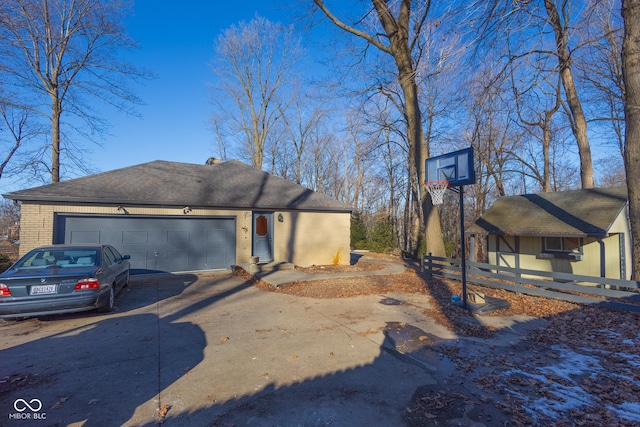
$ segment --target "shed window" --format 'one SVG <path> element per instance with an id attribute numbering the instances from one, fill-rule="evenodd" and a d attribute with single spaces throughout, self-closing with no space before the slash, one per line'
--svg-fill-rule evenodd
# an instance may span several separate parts
<path id="1" fill-rule="evenodd" d="M 551 252 L 564 252 L 581 253 L 581 238 L 563 237 L 544 237 L 544 250 Z"/>

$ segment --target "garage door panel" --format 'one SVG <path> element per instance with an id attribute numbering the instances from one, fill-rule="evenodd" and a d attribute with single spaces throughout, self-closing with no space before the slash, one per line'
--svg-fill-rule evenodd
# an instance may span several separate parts
<path id="1" fill-rule="evenodd" d="M 135 265 L 147 265 L 147 253 L 143 251 L 137 251 L 139 252 L 133 251 L 134 252 L 129 251 L 128 252 L 124 252 L 123 255 L 129 255 L 130 257 L 130 261 L 132 266 Z"/>
<path id="2" fill-rule="evenodd" d="M 203 218 L 107 216 L 93 216 L 59 215 L 56 222 L 57 231 L 54 239 L 56 243 L 97 243 L 110 244 L 117 248 L 121 253 L 131 255 L 132 269 L 140 269 L 170 271 L 180 271 L 214 269 L 227 269 L 235 263 L 235 219 L 214 217 Z"/>
<path id="3" fill-rule="evenodd" d="M 70 236 L 69 243 L 74 244 L 100 244 L 100 235 L 99 231 L 71 231 Z"/>
<path id="4" fill-rule="evenodd" d="M 137 231 L 127 230 L 122 231 L 122 237 L 121 242 L 124 244 L 144 244 L 148 243 L 148 230 Z"/>
<path id="5" fill-rule="evenodd" d="M 211 230 L 207 230 L 207 241 L 212 242 L 225 242 L 228 237 L 228 235 L 227 230 L 223 229 L 209 229 Z"/>
<path id="6" fill-rule="evenodd" d="M 172 252 L 167 252 L 166 257 L 167 261 L 166 262 L 167 267 L 172 271 L 185 271 L 191 269 L 189 263 L 189 253 L 182 251 L 170 251 Z"/>
<path id="7" fill-rule="evenodd" d="M 225 253 L 226 251 L 218 249 L 219 250 L 207 250 L 206 255 L 206 261 L 208 265 L 217 265 L 223 262 L 226 258 L 227 254 Z"/>
<path id="8" fill-rule="evenodd" d="M 166 241 L 170 243 L 188 243 L 190 240 L 190 235 L 189 230 L 168 230 L 167 232 Z"/>

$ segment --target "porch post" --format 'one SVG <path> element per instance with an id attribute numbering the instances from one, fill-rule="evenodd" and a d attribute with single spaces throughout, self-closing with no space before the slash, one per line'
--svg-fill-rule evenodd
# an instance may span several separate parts
<path id="1" fill-rule="evenodd" d="M 605 244 L 600 236 L 599 238 L 598 236 L 597 241 L 600 247 L 600 277 L 605 278 L 606 276 L 606 261 L 605 254 L 606 256 Z"/>

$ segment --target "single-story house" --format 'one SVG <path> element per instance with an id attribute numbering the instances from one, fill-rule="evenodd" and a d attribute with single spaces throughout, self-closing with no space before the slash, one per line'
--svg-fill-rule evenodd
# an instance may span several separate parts
<path id="1" fill-rule="evenodd" d="M 303 266 L 335 264 L 348 264 L 350 260 L 350 207 L 333 199 L 235 160 L 221 162 L 210 159 L 203 165 L 156 161 L 6 194 L 5 198 L 21 202 L 20 255 L 35 247 L 56 243 L 100 243 L 111 244 L 124 254 L 131 255 L 132 268 L 173 272 L 226 269 L 246 263 L 253 257 L 258 257 L 259 262 L 285 262 Z"/>
<path id="2" fill-rule="evenodd" d="M 626 187 L 610 187 L 522 195 L 499 198 L 468 230 L 468 234 L 483 234 L 487 236 L 488 264 L 549 272 L 558 272 L 629 280 L 631 273 L 631 238 L 628 214 L 628 201 Z"/>

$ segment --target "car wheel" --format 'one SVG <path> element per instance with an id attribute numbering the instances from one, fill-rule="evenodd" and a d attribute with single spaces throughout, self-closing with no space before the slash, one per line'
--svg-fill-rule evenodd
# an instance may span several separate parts
<path id="1" fill-rule="evenodd" d="M 109 287 L 108 296 L 107 302 L 103 305 L 97 308 L 98 312 L 103 313 L 107 313 L 113 310 L 114 306 L 115 297 L 115 293 L 113 285 Z"/>

